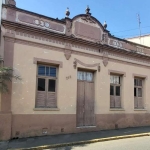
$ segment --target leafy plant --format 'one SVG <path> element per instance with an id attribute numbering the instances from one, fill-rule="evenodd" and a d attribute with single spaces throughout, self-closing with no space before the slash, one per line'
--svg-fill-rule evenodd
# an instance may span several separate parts
<path id="1" fill-rule="evenodd" d="M 8 87 L 7 82 L 11 82 L 12 80 L 12 78 L 19 79 L 19 80 L 22 79 L 18 76 L 13 74 L 14 70 L 10 67 L 5 67 L 3 66 L 3 62 L 4 62 L 2 58 L 0 57 L 1 66 L 0 67 L 0 92 L 3 93 L 10 91 L 8 89 Z"/>

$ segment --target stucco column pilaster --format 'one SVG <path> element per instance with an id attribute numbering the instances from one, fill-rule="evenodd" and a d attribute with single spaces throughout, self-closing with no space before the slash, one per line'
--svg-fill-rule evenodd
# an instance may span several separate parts
<path id="1" fill-rule="evenodd" d="M 14 36 L 15 36 L 13 32 L 11 33 L 7 33 L 5 34 L 4 43 L 4 66 L 13 68 L 13 64 L 14 52 Z M 11 105 L 12 89 L 12 82 L 9 82 L 7 83 L 9 92 L 7 93 L 2 94 L 1 101 L 1 112 L 11 112 Z"/>
<path id="2" fill-rule="evenodd" d="M 72 33 L 72 23 L 71 19 L 66 17 L 65 19 L 66 21 L 66 33 L 64 33 L 68 36 L 70 36 Z"/>
<path id="3" fill-rule="evenodd" d="M 6 85 L 8 85 L 9 93 L 2 93 L 1 96 L 1 101 L 0 108 L 1 106 L 0 113 L 0 141 L 3 140 L 9 140 L 11 138 L 12 132 L 12 117 L 11 106 L 12 90 L 12 82 L 10 82 Z M 10 67 L 13 68 L 14 49 L 14 38 L 15 34 L 11 31 L 12 32 L 8 32 L 11 30 L 7 30 L 7 32 L 4 37 L 4 58 L 3 56 L 4 62 L 4 66 Z"/>

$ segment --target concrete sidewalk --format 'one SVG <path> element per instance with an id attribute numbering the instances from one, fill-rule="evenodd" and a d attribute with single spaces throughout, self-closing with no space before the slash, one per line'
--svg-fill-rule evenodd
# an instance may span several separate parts
<path id="1" fill-rule="evenodd" d="M 38 146 L 53 145 L 58 144 L 58 146 L 60 146 L 66 143 L 72 143 L 72 146 L 74 143 L 78 144 L 94 142 L 102 141 L 102 140 L 99 139 L 103 139 L 106 138 L 103 141 L 109 140 L 112 140 L 122 138 L 127 138 L 136 137 L 135 134 L 138 134 L 138 136 L 146 136 L 150 135 L 150 126 L 148 127 L 144 127 L 130 128 L 114 130 L 110 130 L 94 132 L 90 132 L 73 134 L 56 135 L 50 136 L 36 137 L 28 138 L 18 139 L 2 142 L 0 142 L 0 150 L 15 149 L 27 149 L 33 147 L 39 147 L 39 149 L 43 149 L 44 148 Z M 125 136 L 128 135 L 130 136 Z M 117 137 L 120 136 L 122 137 Z"/>

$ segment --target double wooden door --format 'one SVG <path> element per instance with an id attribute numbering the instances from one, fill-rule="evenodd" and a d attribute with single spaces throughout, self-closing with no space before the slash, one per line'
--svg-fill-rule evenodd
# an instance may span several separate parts
<path id="1" fill-rule="evenodd" d="M 77 127 L 91 126 L 95 126 L 95 122 L 94 105 L 94 87 L 93 74 L 92 77 L 90 79 L 84 78 L 82 81 L 82 78 L 78 79 L 77 84 Z"/>

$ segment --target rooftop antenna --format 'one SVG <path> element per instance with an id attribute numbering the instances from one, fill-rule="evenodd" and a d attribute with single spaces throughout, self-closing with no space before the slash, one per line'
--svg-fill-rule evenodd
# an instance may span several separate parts
<path id="1" fill-rule="evenodd" d="M 139 36 L 140 40 L 140 45 L 141 43 L 141 25 L 140 16 L 141 15 L 137 14 L 138 24 L 139 24 L 139 28 L 140 38 Z"/>

